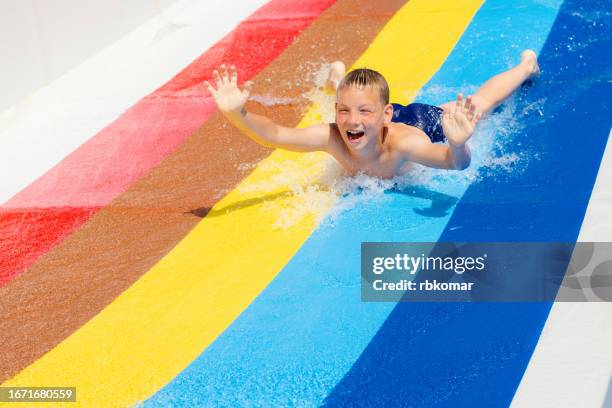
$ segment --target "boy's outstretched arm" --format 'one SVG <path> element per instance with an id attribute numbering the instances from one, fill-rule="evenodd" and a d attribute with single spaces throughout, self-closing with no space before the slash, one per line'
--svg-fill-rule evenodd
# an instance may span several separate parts
<path id="1" fill-rule="evenodd" d="M 221 65 L 221 75 L 217 70 L 213 71 L 213 77 L 216 84 L 216 89 L 206 80 L 205 85 L 213 96 L 218 109 L 230 122 L 242 132 L 256 142 L 266 147 L 281 148 L 288 150 L 300 152 L 319 151 L 327 151 L 329 143 L 331 129 L 329 124 L 322 124 L 300 129 L 280 126 L 264 116 L 251 113 L 246 111 L 245 106 L 252 88 L 252 82 L 246 82 L 242 91 L 238 88 L 236 67 L 231 66 L 228 73 L 226 66 Z"/>
<path id="2" fill-rule="evenodd" d="M 407 160 L 421 164 L 428 167 L 444 169 L 463 170 L 469 166 L 471 158 L 469 149 L 466 145 L 458 146 L 444 145 L 431 142 L 426 135 L 421 138 L 415 138 L 406 143 L 406 147 L 402 149 L 404 156 Z"/>
<path id="3" fill-rule="evenodd" d="M 463 96 L 459 94 L 455 103 L 446 108 L 442 118 L 442 125 L 444 134 L 448 142 L 448 146 L 433 143 L 425 138 L 413 141 L 406 149 L 407 156 L 409 160 L 431 167 L 449 169 L 463 170 L 469 166 L 471 159 L 470 151 L 466 143 L 473 133 L 476 125 L 481 118 L 481 114 L 476 112 L 475 105 L 472 104 L 471 97 L 464 101 Z"/>

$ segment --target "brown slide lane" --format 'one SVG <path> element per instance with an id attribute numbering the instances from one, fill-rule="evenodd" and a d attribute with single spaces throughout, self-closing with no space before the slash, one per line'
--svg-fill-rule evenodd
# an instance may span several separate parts
<path id="1" fill-rule="evenodd" d="M 254 143 L 231 127 L 219 114 L 215 113 L 200 129 L 164 161 L 22 274 L 0 289 L 0 383 L 11 377 L 40 357 L 88 321 L 145 273 L 175 246 L 201 219 L 223 194 L 236 186 L 250 171 L 240 164 L 253 164 L 266 157 L 272 151 Z M 406 2 L 402 0 L 375 2 L 364 0 L 338 0 L 301 34 L 294 43 L 254 78 L 253 94 L 289 97 L 298 99 L 294 104 L 268 108 L 250 102 L 250 109 L 268 115 L 274 120 L 289 126 L 298 124 L 309 103 L 302 95 L 315 85 L 307 62 L 342 60 L 350 65 L 361 55 L 392 16 Z"/>

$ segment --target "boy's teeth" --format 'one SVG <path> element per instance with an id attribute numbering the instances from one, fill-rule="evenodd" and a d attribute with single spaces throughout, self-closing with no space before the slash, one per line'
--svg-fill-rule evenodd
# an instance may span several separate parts
<path id="1" fill-rule="evenodd" d="M 353 131 L 347 130 L 347 136 L 350 142 L 355 143 L 358 141 L 364 136 L 364 132 L 362 131 Z"/>

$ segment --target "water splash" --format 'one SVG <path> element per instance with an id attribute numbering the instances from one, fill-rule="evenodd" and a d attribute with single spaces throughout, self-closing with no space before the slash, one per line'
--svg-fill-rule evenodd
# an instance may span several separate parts
<path id="1" fill-rule="evenodd" d="M 265 95 L 251 94 L 249 99 L 257 102 L 260 104 L 268 107 L 280 105 L 294 105 L 299 104 L 301 100 L 298 98 L 281 97 L 275 96 L 268 94 Z"/>

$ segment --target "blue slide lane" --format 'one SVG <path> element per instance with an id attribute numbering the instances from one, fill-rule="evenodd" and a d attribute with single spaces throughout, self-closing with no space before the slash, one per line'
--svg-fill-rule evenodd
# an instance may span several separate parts
<path id="1" fill-rule="evenodd" d="M 513 376 L 502 372 L 511 396 L 526 363 L 522 354 L 517 357 L 516 348 L 524 349 L 528 359 L 548 311 L 547 307 L 540 307 L 537 330 L 531 327 L 524 333 L 514 321 L 518 335 L 490 332 L 506 326 L 517 313 L 513 306 L 503 310 L 490 307 L 491 317 L 483 313 L 475 314 L 469 305 L 366 303 L 360 302 L 360 245 L 362 241 L 437 241 L 449 222 L 455 202 L 460 199 L 460 206 L 474 204 L 474 199 L 461 199 L 469 183 L 459 177 L 438 182 L 435 189 L 419 188 L 388 192 L 378 199 L 360 202 L 359 206 L 342 214 L 334 224 L 326 222 L 316 231 L 268 287 L 222 335 L 173 381 L 144 403 L 149 406 L 256 405 L 260 406 L 332 404 L 345 405 L 347 396 L 358 398 L 366 405 L 405 403 L 410 399 L 431 406 L 445 393 L 463 396 L 476 384 L 491 376 L 500 359 L 516 365 Z M 481 8 L 446 62 L 422 92 L 419 101 L 437 104 L 454 98 L 454 92 L 461 87 L 474 87 L 517 61 L 518 50 L 528 47 L 540 50 L 557 15 L 559 2 L 523 1 L 510 3 L 498 0 L 488 2 Z M 413 381 L 409 397 L 402 391 L 385 396 L 373 385 L 390 380 L 384 370 L 396 373 L 398 382 Z M 431 333 L 446 343 L 442 350 L 458 348 L 457 343 L 468 343 L 474 350 L 470 357 L 452 353 L 450 360 L 433 348 Z M 453 380 L 454 367 L 460 367 L 466 375 Z M 400 309 L 403 321 L 401 326 L 394 319 Z M 379 360 L 383 368 L 368 365 Z M 489 195 L 483 204 L 493 205 Z M 414 364 L 420 357 L 426 362 Z M 477 218 L 484 223 L 481 212 Z"/>
<path id="2" fill-rule="evenodd" d="M 441 237 L 441 241 L 576 241 L 611 127 L 612 20 L 608 1 L 571 0 L 565 2 L 541 52 L 540 60 L 543 76 L 532 88 L 524 88 L 516 109 L 525 109 L 538 100 L 540 109 L 527 113 L 525 130 L 514 135 L 514 142 L 538 156 L 520 176 L 485 178 L 470 186 L 458 205 Z M 403 304 L 398 305 L 359 359 L 326 400 L 327 406 L 357 406 L 492 407 L 509 405 L 535 346 L 551 305 L 546 303 L 536 304 Z M 445 322 L 432 323 L 431 313 L 449 317 Z"/>

